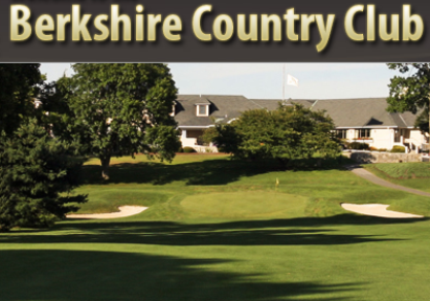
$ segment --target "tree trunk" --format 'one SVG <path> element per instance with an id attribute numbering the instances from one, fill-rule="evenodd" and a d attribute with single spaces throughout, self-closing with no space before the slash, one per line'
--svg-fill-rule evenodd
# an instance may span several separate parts
<path id="1" fill-rule="evenodd" d="M 108 179 L 109 181 L 109 168 L 111 156 L 107 156 L 103 158 L 100 158 L 102 167 L 102 178 L 107 181 Z"/>

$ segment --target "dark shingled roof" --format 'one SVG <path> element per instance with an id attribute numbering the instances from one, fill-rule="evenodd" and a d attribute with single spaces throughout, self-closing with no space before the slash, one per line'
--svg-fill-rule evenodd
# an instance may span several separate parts
<path id="1" fill-rule="evenodd" d="M 316 101 L 317 100 L 313 100 L 297 99 L 290 99 L 286 102 L 291 104 L 295 103 L 299 104 L 305 107 L 306 108 L 310 108 Z"/>
<path id="2" fill-rule="evenodd" d="M 399 127 L 413 127 L 416 117 L 413 113 L 390 113 L 386 110 L 388 106 L 386 98 L 364 98 L 362 99 L 338 99 L 316 100 L 312 107 L 312 110 L 324 110 L 333 120 L 337 127 L 369 127 L 376 126 Z"/>
<path id="3" fill-rule="evenodd" d="M 203 126 L 201 127 L 212 125 L 217 122 L 227 122 L 240 116 L 241 113 L 247 110 L 258 109 L 262 108 L 256 104 L 243 96 L 213 95 L 202 95 L 201 97 L 198 95 L 178 95 L 177 102 L 175 109 L 176 113 L 174 119 L 178 122 L 179 126 Z M 204 103 L 203 100 L 207 101 L 211 104 L 209 117 L 202 117 L 196 116 L 196 110 L 195 105 L 197 104 Z"/>
<path id="4" fill-rule="evenodd" d="M 292 103 L 297 103 L 302 105 L 306 108 L 310 108 L 315 101 L 315 100 L 295 99 L 282 100 L 280 99 L 252 99 L 250 100 L 254 102 L 262 107 L 263 107 L 269 110 L 274 110 L 278 108 L 279 104 L 290 105 L 294 104 Z"/>
<path id="5" fill-rule="evenodd" d="M 279 106 L 281 104 L 286 104 L 287 102 L 282 100 L 274 99 L 253 99 L 250 101 L 252 101 L 257 104 L 260 108 L 264 108 L 270 110 L 276 110 Z"/>
<path id="6" fill-rule="evenodd" d="M 226 123 L 240 116 L 241 113 L 248 110 L 264 108 L 270 110 L 275 110 L 281 102 L 289 105 L 293 103 L 297 103 L 313 110 L 324 110 L 333 120 L 337 127 L 371 127 L 375 126 L 388 127 L 413 127 L 418 114 L 416 115 L 410 112 L 400 113 L 390 113 L 386 111 L 388 105 L 385 98 L 340 99 L 312 100 L 297 100 L 289 99 L 285 101 L 273 99 L 248 99 L 243 96 L 221 95 L 178 95 L 175 110 L 176 110 L 175 119 L 180 126 L 197 126 L 206 127 L 214 124 L 220 122 Z M 196 104 L 210 104 L 210 112 L 209 117 L 200 117 L 196 116 Z"/>

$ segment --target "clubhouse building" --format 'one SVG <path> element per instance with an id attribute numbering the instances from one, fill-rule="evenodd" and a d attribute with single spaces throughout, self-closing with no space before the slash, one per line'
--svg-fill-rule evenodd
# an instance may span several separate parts
<path id="1" fill-rule="evenodd" d="M 406 152 L 418 152 L 429 149 L 429 134 L 421 131 L 414 126 L 417 115 L 409 112 L 401 113 L 391 113 L 386 110 L 388 105 L 385 98 L 339 99 L 313 100 L 287 100 L 249 99 L 243 96 L 211 95 L 178 95 L 172 113 L 181 132 L 181 140 L 183 147 L 192 147 L 200 152 L 211 151 L 217 151 L 214 146 L 204 146 L 201 137 L 204 130 L 219 123 L 229 123 L 239 117 L 242 112 L 254 109 L 260 109 L 275 110 L 280 104 L 287 105 L 297 103 L 316 111 L 325 111 L 334 121 L 336 128 L 336 136 L 349 142 L 356 141 L 366 143 L 372 148 L 391 150 L 395 145 L 405 146 Z"/>

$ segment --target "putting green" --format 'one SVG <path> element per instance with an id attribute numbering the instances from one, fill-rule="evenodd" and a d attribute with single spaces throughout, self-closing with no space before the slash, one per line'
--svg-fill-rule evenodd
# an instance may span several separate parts
<path id="1" fill-rule="evenodd" d="M 201 215 L 215 217 L 237 217 L 244 218 L 290 216 L 302 215 L 307 204 L 307 197 L 299 196 L 289 194 L 272 192 L 234 192 L 232 193 L 222 193 L 202 194 L 189 196 L 181 201 L 181 206 L 188 212 Z"/>

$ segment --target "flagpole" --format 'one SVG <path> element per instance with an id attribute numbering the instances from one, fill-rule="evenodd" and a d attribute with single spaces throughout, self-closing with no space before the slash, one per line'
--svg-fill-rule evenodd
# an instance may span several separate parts
<path id="1" fill-rule="evenodd" d="M 283 64 L 283 75 L 282 80 L 283 78 L 282 82 L 283 80 L 282 89 L 282 100 L 284 103 L 285 99 L 285 64 Z"/>

